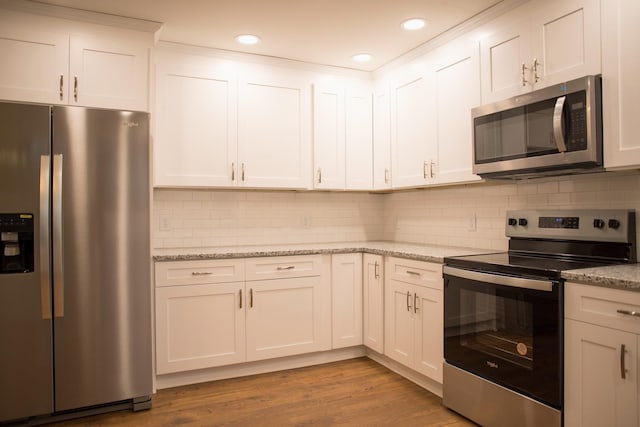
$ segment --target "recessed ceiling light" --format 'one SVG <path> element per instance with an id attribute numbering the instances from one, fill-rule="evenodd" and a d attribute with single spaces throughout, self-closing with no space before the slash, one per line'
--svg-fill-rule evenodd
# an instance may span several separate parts
<path id="1" fill-rule="evenodd" d="M 260 40 L 258 36 L 250 34 L 242 34 L 235 37 L 236 41 L 241 44 L 248 45 L 253 45 L 257 44 Z"/>
<path id="2" fill-rule="evenodd" d="M 424 28 L 426 24 L 425 20 L 421 18 L 410 18 L 412 19 L 405 20 L 401 25 L 403 29 L 410 31 L 418 30 Z"/>
<path id="3" fill-rule="evenodd" d="M 367 53 L 359 53 L 361 54 L 356 54 L 351 57 L 352 60 L 356 62 L 367 62 L 371 61 L 372 57 L 372 55 Z"/>

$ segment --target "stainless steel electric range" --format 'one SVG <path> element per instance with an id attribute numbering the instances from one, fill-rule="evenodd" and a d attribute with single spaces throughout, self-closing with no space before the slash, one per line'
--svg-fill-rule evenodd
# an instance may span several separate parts
<path id="1" fill-rule="evenodd" d="M 562 271 L 610 264 L 636 262 L 636 237 L 635 212 L 631 210 L 523 210 L 507 212 L 505 228 L 509 243 L 508 252 L 444 258 L 444 341 L 443 402 L 445 406 L 484 426 L 561 426 L 563 402 L 563 286 Z"/>

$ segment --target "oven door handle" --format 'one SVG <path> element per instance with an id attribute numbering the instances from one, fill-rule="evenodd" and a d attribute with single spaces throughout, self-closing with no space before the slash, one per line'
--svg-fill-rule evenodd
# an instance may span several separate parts
<path id="1" fill-rule="evenodd" d="M 494 274 L 456 268 L 444 265 L 443 269 L 443 273 L 447 275 L 494 284 L 506 286 L 522 288 L 549 292 L 553 291 L 554 282 L 552 281 L 501 275 Z"/>

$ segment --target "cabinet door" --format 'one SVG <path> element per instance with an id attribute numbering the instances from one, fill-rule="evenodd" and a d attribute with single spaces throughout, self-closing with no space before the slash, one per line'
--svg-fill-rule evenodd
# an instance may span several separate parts
<path id="1" fill-rule="evenodd" d="M 241 362 L 245 361 L 245 317 L 243 291 L 244 285 L 240 283 L 217 284 L 163 287 L 156 289 L 156 373 L 161 374 L 205 368 Z"/>
<path id="2" fill-rule="evenodd" d="M 375 190 L 391 189 L 391 122 L 390 102 L 388 85 L 386 84 L 375 90 L 373 98 L 373 186 Z"/>
<path id="3" fill-rule="evenodd" d="M 615 0 L 607 2 L 607 6 L 602 8 L 602 73 L 604 164 L 606 168 L 618 168 L 637 167 L 640 163 L 640 128 L 637 124 L 637 120 L 640 115 L 640 85 L 637 80 L 640 75 L 640 29 L 640 1 Z"/>
<path id="4" fill-rule="evenodd" d="M 72 36 L 70 41 L 69 84 L 69 103 L 73 105 L 146 111 L 148 107 L 149 48 L 145 45 L 127 41 L 119 40 L 97 39 Z"/>
<path id="5" fill-rule="evenodd" d="M 334 189 L 345 190 L 345 106 L 343 89 L 336 87 L 323 87 L 314 85 L 313 101 L 314 107 L 313 114 L 314 120 L 313 127 L 314 141 L 314 188 L 323 189 Z"/>
<path id="6" fill-rule="evenodd" d="M 0 17 L 0 54 L 2 61 L 0 68 L 0 99 L 29 102 L 62 104 L 67 102 L 68 70 L 69 50 L 69 36 L 62 34 L 25 30 L 18 28 Z"/>
<path id="7" fill-rule="evenodd" d="M 428 288 L 416 287 L 416 291 L 414 295 L 414 311 L 417 315 L 416 320 L 418 322 L 415 339 L 416 344 L 415 365 L 417 371 L 442 384 L 443 346 L 443 291 Z"/>
<path id="8" fill-rule="evenodd" d="M 383 257 L 379 255 L 367 254 L 363 254 L 363 341 L 366 346 L 379 353 L 384 353 L 384 278 Z"/>
<path id="9" fill-rule="evenodd" d="M 509 27 L 500 30 L 488 37 L 481 40 L 481 46 L 482 103 L 486 104 L 510 97 L 531 90 L 531 84 L 530 70 L 532 58 L 530 58 L 531 46 L 531 25 L 529 20 L 523 20 Z"/>
<path id="10" fill-rule="evenodd" d="M 429 101 L 429 97 L 432 93 L 429 80 L 426 75 L 426 71 L 422 70 L 420 72 L 407 74 L 392 84 L 391 122 L 392 148 L 392 180 L 394 188 L 411 187 L 423 185 L 429 182 L 429 168 L 432 157 L 435 141 L 429 139 L 430 132 L 433 128 L 433 118 L 435 114 L 433 103 Z M 420 63 L 416 68 L 424 68 Z"/>
<path id="11" fill-rule="evenodd" d="M 310 188 L 311 146 L 310 122 L 311 118 L 310 83 L 305 79 L 284 71 L 254 67 L 253 71 L 244 73 L 239 88 L 238 146 L 240 169 L 240 184 L 246 187 L 263 188 Z"/>
<path id="12" fill-rule="evenodd" d="M 154 152 L 154 186 L 233 186 L 238 180 L 237 159 L 237 86 L 235 74 L 230 63 L 207 57 L 160 52 L 156 60 L 156 110 Z"/>
<path id="13" fill-rule="evenodd" d="M 372 95 L 370 90 L 362 89 L 348 89 L 346 93 L 346 122 L 345 137 L 346 151 L 346 190 L 371 190 L 373 186 L 373 134 L 372 123 L 373 119 L 372 104 Z"/>
<path id="14" fill-rule="evenodd" d="M 246 338 L 247 342 L 247 361 L 253 361 L 331 349 L 331 338 L 324 333 L 330 321 L 329 297 L 329 285 L 319 277 L 298 278 L 247 282 L 248 297 Z"/>
<path id="15" fill-rule="evenodd" d="M 360 345 L 363 341 L 363 325 L 362 318 L 363 292 L 362 253 L 354 254 L 336 254 L 332 256 L 332 330 L 332 349 Z"/>
<path id="16" fill-rule="evenodd" d="M 384 322 L 385 326 L 384 341 L 384 354 L 406 366 L 413 367 L 415 355 L 415 318 L 413 304 L 414 286 L 395 280 L 387 280 L 385 284 L 385 313 Z"/>
<path id="17" fill-rule="evenodd" d="M 593 75 L 601 73 L 600 42 L 600 0 L 566 0 L 559 2 L 549 2 L 548 6 L 535 12 L 532 16 L 532 42 L 533 50 L 528 61 L 537 60 L 537 80 L 535 74 L 532 78 L 536 89 L 570 80 L 587 75 Z"/>
<path id="18" fill-rule="evenodd" d="M 638 425 L 638 370 L 637 336 L 633 334 L 569 319 L 565 319 L 565 400 L 564 425 L 568 427 L 613 426 L 621 427 Z M 623 363 L 626 370 L 622 379 Z M 624 345 L 625 353 L 620 354 Z"/>
<path id="19" fill-rule="evenodd" d="M 472 140 L 473 136 L 470 109 L 480 104 L 480 84 L 479 51 L 478 43 L 470 43 L 466 42 L 447 45 L 446 49 L 441 49 L 436 52 L 433 72 L 437 118 L 435 128 L 438 151 L 434 174 L 436 183 L 449 183 L 479 180 L 480 178 L 472 173 Z"/>

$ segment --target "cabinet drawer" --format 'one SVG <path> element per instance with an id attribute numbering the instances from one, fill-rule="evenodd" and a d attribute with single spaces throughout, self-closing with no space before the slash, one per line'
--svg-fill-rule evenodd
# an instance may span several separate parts
<path id="1" fill-rule="evenodd" d="M 425 262 L 392 257 L 388 257 L 386 263 L 385 270 L 386 278 L 398 280 L 407 283 L 438 289 L 443 289 L 442 265 L 438 263 Z"/>
<path id="2" fill-rule="evenodd" d="M 306 256 L 292 256 L 255 258 L 246 260 L 246 281 L 259 280 L 263 280 L 283 278 L 306 277 L 317 276 L 321 275 L 323 255 L 316 255 Z"/>
<path id="3" fill-rule="evenodd" d="M 208 284 L 244 281 L 244 260 L 240 259 L 231 259 L 227 260 L 178 261 L 160 262 L 155 263 L 155 282 L 157 287 L 199 284 Z"/>
<path id="4" fill-rule="evenodd" d="M 638 334 L 640 330 L 640 317 L 629 314 L 634 312 L 640 314 L 640 292 L 629 291 L 572 283 L 565 283 L 565 317 L 571 319 L 609 327 Z"/>

